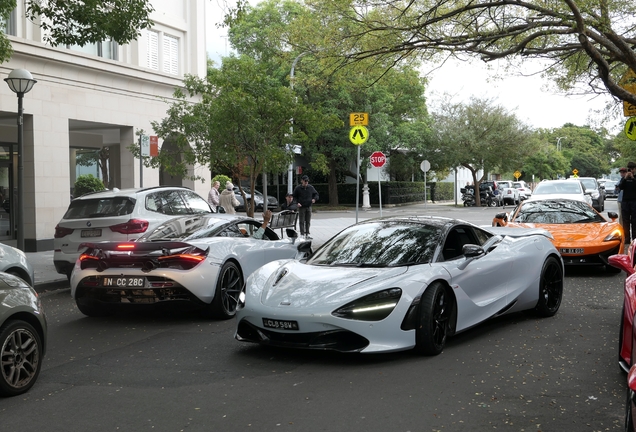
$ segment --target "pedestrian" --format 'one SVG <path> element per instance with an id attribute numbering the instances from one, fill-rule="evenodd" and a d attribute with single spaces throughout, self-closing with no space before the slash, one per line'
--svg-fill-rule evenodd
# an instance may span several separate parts
<path id="1" fill-rule="evenodd" d="M 297 211 L 298 209 L 297 203 L 294 199 L 294 197 L 292 193 L 287 193 L 285 199 L 285 203 L 284 201 L 281 205 L 281 209 L 284 210 L 293 211 Z"/>
<path id="2" fill-rule="evenodd" d="M 310 229 L 312 206 L 318 199 L 319 195 L 313 186 L 309 185 L 309 179 L 307 175 L 303 175 L 301 179 L 301 184 L 294 188 L 293 197 L 296 201 L 299 214 L 301 236 L 307 239 L 311 239 L 310 234 Z"/>
<path id="3" fill-rule="evenodd" d="M 435 203 L 435 196 L 436 182 L 431 182 L 430 185 L 430 192 L 431 202 L 434 203 Z"/>
<path id="4" fill-rule="evenodd" d="M 619 169 L 620 180 L 616 183 L 615 188 L 615 193 L 617 193 L 617 203 L 619 219 L 619 223 L 620 223 L 622 227 L 622 205 L 621 207 L 623 192 L 619 187 L 620 182 L 621 183 L 625 176 L 627 172 L 627 167 L 623 167 Z"/>
<path id="5" fill-rule="evenodd" d="M 627 246 L 632 240 L 634 235 L 636 235 L 636 180 L 633 172 L 636 171 L 636 163 L 630 162 L 627 167 L 627 171 L 624 178 L 619 182 L 619 189 L 623 191 L 622 202 L 621 200 L 622 223 L 624 231 L 624 242 Z"/>
<path id="6" fill-rule="evenodd" d="M 226 184 L 225 190 L 221 192 L 219 200 L 219 206 L 223 207 L 226 213 L 231 214 L 235 214 L 236 212 L 235 208 L 239 206 L 240 204 L 236 198 L 233 190 L 234 186 L 229 180 Z"/>
<path id="7" fill-rule="evenodd" d="M 268 208 L 263 214 L 263 221 L 261 226 L 257 229 L 252 236 L 253 238 L 258 239 L 262 239 L 264 235 L 272 216 L 272 212 Z"/>
<path id="8" fill-rule="evenodd" d="M 212 208 L 213 212 L 216 212 L 219 205 L 220 194 L 219 192 L 220 182 L 218 181 L 214 181 L 208 195 L 208 202 Z"/>

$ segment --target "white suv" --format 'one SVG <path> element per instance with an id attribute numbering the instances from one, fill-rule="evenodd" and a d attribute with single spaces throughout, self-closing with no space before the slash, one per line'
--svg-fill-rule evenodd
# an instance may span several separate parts
<path id="1" fill-rule="evenodd" d="M 177 216 L 182 215 L 213 212 L 206 200 L 188 188 L 180 187 L 151 187 L 140 189 L 117 189 L 87 194 L 73 200 L 62 219 L 55 228 L 54 243 L 54 264 L 57 272 L 69 277 L 79 253 L 78 248 L 81 243 L 107 241 L 131 241 L 136 239 L 148 230 L 152 230 L 161 223 Z"/>

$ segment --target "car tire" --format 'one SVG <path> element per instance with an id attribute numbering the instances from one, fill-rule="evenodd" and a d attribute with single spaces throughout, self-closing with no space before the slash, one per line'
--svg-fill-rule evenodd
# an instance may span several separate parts
<path id="1" fill-rule="evenodd" d="M 489 203 L 489 206 L 492 207 L 497 207 L 498 205 L 498 204 L 497 200 L 493 199 L 491 199 Z"/>
<path id="2" fill-rule="evenodd" d="M 428 287 L 422 296 L 419 307 L 419 321 L 416 331 L 416 345 L 415 349 L 417 353 L 430 356 L 439 354 L 443 351 L 449 331 L 449 323 L 452 307 L 452 299 L 441 282 L 435 282 Z"/>
<path id="3" fill-rule="evenodd" d="M 39 334 L 31 324 L 21 320 L 13 320 L 7 322 L 0 330 L 0 396 L 16 396 L 27 392 L 35 383 L 42 367 L 43 355 L 43 348 L 41 339 Z"/>
<path id="4" fill-rule="evenodd" d="M 539 282 L 539 297 L 537 305 L 535 309 L 538 315 L 544 317 L 550 317 L 556 314 L 560 306 L 563 292 L 563 273 L 560 265 L 556 257 L 550 256 L 544 262 Z"/>
<path id="5" fill-rule="evenodd" d="M 76 305 L 81 313 L 89 317 L 101 317 L 109 315 L 107 312 L 98 306 L 90 304 L 81 303 L 78 301 L 76 301 Z"/>
<path id="6" fill-rule="evenodd" d="M 219 272 L 214 298 L 210 304 L 209 309 L 205 311 L 208 316 L 218 319 L 229 319 L 235 316 L 239 296 L 243 286 L 243 278 L 239 267 L 233 261 L 229 261 L 224 264 Z"/>

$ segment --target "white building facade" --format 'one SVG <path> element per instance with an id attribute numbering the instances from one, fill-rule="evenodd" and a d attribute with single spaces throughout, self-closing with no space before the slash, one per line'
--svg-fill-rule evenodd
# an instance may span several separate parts
<path id="1" fill-rule="evenodd" d="M 172 177 L 159 169 L 141 168 L 139 159 L 134 157 L 128 147 L 138 143 L 137 132 L 153 135 L 151 122 L 164 118 L 175 88 L 181 85 L 184 74 L 206 76 L 207 58 L 205 43 L 205 0 L 153 0 L 153 29 L 143 31 L 141 37 L 128 45 L 120 46 L 110 41 L 83 47 L 52 47 L 43 43 L 41 28 L 24 18 L 24 2 L 19 2 L 8 23 L 7 34 L 15 51 L 10 61 L 0 65 L 0 73 L 4 80 L 13 69 L 27 69 L 38 82 L 24 97 L 23 150 L 24 181 L 22 194 L 24 211 L 23 217 L 25 252 L 52 250 L 55 227 L 69 206 L 71 191 L 77 175 L 86 172 L 77 166 L 77 154 L 108 148 L 109 187 L 121 188 L 181 185 L 189 187 L 206 198 L 210 184 Z M 11 201 L 17 202 L 17 98 L 7 85 L 0 85 L 0 193 Z M 16 209 L 0 210 L 0 241 L 15 239 Z M 193 173 L 209 180 L 210 172 L 204 168 L 193 168 Z M 159 148 L 165 144 L 159 139 Z"/>

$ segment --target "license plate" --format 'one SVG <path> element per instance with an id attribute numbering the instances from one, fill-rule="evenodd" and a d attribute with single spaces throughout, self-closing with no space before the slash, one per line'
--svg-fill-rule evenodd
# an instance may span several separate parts
<path id="1" fill-rule="evenodd" d="M 102 232 L 102 230 L 100 229 L 90 229 L 88 230 L 82 230 L 81 232 L 81 236 L 82 238 L 93 237 L 97 237 L 101 236 Z"/>
<path id="2" fill-rule="evenodd" d="M 145 283 L 145 277 L 103 277 L 102 282 L 103 287 L 144 287 Z"/>
<path id="3" fill-rule="evenodd" d="M 561 248 L 560 251 L 561 254 L 582 254 L 584 253 L 584 249 L 582 248 Z"/>
<path id="4" fill-rule="evenodd" d="M 267 328 L 281 329 L 288 330 L 299 330 L 297 321 L 278 320 L 274 319 L 263 318 L 263 326 Z"/>

